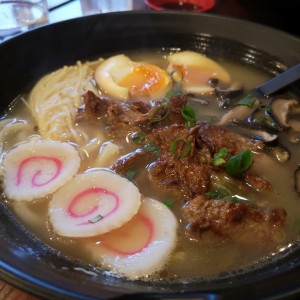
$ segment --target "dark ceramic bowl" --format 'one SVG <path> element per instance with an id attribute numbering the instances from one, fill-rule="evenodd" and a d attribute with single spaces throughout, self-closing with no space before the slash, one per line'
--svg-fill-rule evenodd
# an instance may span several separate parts
<path id="1" fill-rule="evenodd" d="M 1 109 L 3 113 L 13 99 L 19 94 L 28 91 L 41 76 L 66 64 L 73 64 L 78 60 L 90 59 L 114 52 L 121 52 L 126 50 L 171 48 L 190 49 L 227 58 L 263 70 L 271 75 L 278 74 L 288 67 L 300 62 L 300 40 L 284 33 L 259 25 L 232 19 L 202 14 L 192 14 L 161 12 L 130 12 L 98 15 L 76 19 L 44 27 L 19 36 L 0 45 L 0 89 Z M 204 280 L 192 281 L 184 284 L 163 282 L 150 284 L 138 281 L 134 282 L 115 278 L 96 273 L 92 267 L 70 259 L 43 244 L 17 221 L 0 201 L 0 277 L 11 284 L 48 299 L 102 299 L 116 297 L 132 299 L 151 298 L 242 299 L 272 299 L 300 297 L 300 244 L 296 243 L 274 258 L 252 268 L 248 271 L 221 275 L 213 280 Z"/>

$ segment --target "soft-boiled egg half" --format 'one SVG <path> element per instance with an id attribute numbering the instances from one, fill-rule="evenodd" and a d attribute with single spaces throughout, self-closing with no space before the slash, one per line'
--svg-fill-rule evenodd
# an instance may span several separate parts
<path id="1" fill-rule="evenodd" d="M 209 83 L 209 79 L 218 79 L 222 83 L 227 84 L 231 81 L 230 76 L 226 70 L 220 65 L 216 62 L 209 58 L 199 53 L 191 51 L 182 51 L 168 56 L 169 65 L 167 69 L 171 75 L 172 79 L 176 82 L 180 82 L 183 90 L 189 93 L 200 94 L 213 93 L 213 87 Z"/>
<path id="2" fill-rule="evenodd" d="M 171 87 L 171 81 L 170 77 L 166 71 L 155 65 L 142 62 L 135 62 L 123 54 L 120 54 L 107 59 L 98 66 L 95 72 L 95 79 L 101 91 L 110 96 L 116 99 L 128 100 L 132 99 L 137 100 L 149 100 L 162 98 Z"/>

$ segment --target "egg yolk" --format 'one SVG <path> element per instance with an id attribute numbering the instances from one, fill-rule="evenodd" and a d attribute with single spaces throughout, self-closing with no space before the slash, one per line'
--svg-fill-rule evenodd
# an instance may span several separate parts
<path id="1" fill-rule="evenodd" d="M 135 66 L 132 72 L 126 75 L 117 85 L 128 88 L 131 95 L 135 95 L 144 96 L 152 95 L 164 89 L 168 84 L 169 80 L 168 75 L 165 71 L 158 67 L 154 65 L 146 64 L 140 64 Z"/>

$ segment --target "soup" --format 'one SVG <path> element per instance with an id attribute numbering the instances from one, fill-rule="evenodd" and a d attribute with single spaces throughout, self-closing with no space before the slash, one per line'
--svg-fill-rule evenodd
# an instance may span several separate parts
<path id="1" fill-rule="evenodd" d="M 295 95 L 288 93 L 269 99 L 260 99 L 247 95 L 246 91 L 268 79 L 268 75 L 250 67 L 218 58 L 208 58 L 198 53 L 190 51 L 164 53 L 154 52 L 119 54 L 110 57 L 63 68 L 42 78 L 29 93 L 14 102 L 8 114 L 1 121 L 1 134 L 2 142 L 1 157 L 3 190 L 6 197 L 4 201 L 25 226 L 47 244 L 69 256 L 90 264 L 113 276 L 124 276 L 130 279 L 159 280 L 183 280 L 216 276 L 222 273 L 245 269 L 274 256 L 297 240 L 300 211 L 297 180 L 299 125 L 299 104 Z"/>

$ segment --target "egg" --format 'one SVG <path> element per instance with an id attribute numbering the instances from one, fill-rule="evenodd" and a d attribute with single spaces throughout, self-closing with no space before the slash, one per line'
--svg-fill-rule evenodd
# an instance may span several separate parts
<path id="1" fill-rule="evenodd" d="M 144 62 L 135 62 L 123 54 L 120 54 L 107 59 L 98 66 L 95 72 L 95 79 L 101 91 L 106 94 L 116 99 L 127 100 L 149 100 L 162 98 L 172 87 L 172 82 L 167 72 L 158 66 Z"/>
<path id="2" fill-rule="evenodd" d="M 175 82 L 180 82 L 183 90 L 189 93 L 200 94 L 213 93 L 213 87 L 209 83 L 209 79 L 214 78 L 225 84 L 229 83 L 231 79 L 229 73 L 220 65 L 216 62 L 209 58 L 199 53 L 191 51 L 183 51 L 168 56 L 168 60 L 169 64 L 167 70 L 171 74 L 172 78 Z"/>

